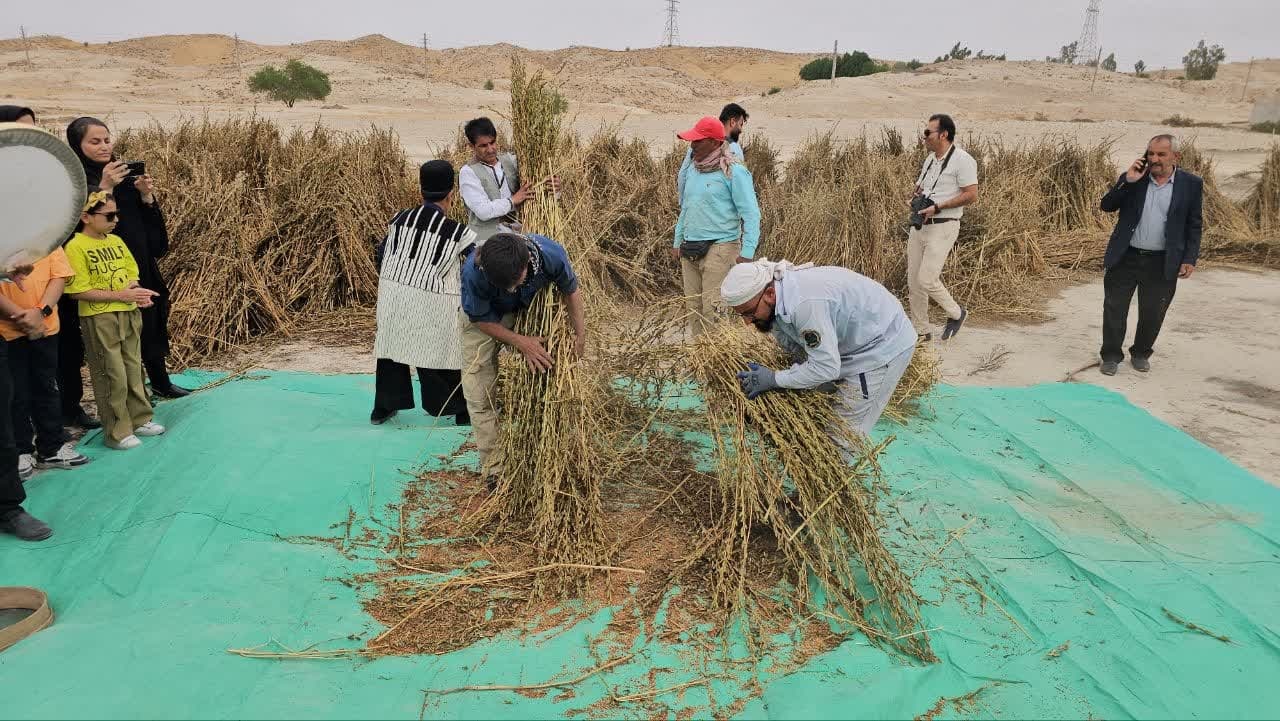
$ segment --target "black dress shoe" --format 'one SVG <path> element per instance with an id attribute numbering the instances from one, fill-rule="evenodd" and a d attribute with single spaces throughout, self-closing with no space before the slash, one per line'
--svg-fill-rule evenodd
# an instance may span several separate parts
<path id="1" fill-rule="evenodd" d="M 54 533 L 50 527 L 24 510 L 20 508 L 0 521 L 0 532 L 7 533 L 27 541 L 41 541 L 50 537 Z"/>
<path id="2" fill-rule="evenodd" d="M 64 426 L 74 426 L 89 430 L 101 428 L 101 424 L 97 419 L 90 417 L 82 408 L 77 415 L 71 416 L 64 418 Z"/>
<path id="3" fill-rule="evenodd" d="M 165 387 L 160 387 L 152 386 L 152 392 L 158 396 L 169 399 L 175 399 L 185 397 L 191 394 L 191 390 L 175 385 L 171 384 Z"/>
<path id="4" fill-rule="evenodd" d="M 384 411 L 379 409 L 375 409 L 371 412 L 370 421 L 373 425 L 381 425 L 396 415 L 397 411 L 393 410 L 389 411 Z"/>

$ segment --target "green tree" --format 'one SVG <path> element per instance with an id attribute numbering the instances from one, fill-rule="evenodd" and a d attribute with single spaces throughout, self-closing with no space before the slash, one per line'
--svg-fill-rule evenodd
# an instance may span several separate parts
<path id="1" fill-rule="evenodd" d="M 1064 64 L 1075 64 L 1078 54 L 1078 42 L 1074 41 L 1069 44 L 1061 47 L 1059 55 L 1056 62 Z"/>
<path id="2" fill-rule="evenodd" d="M 888 71 L 889 67 L 875 62 L 867 53 L 860 51 L 856 51 L 839 56 L 836 65 L 836 77 L 858 77 Z M 824 57 L 813 60 L 801 68 L 800 77 L 804 80 L 817 80 L 831 78 L 831 57 Z"/>
<path id="3" fill-rule="evenodd" d="M 971 49 L 962 45 L 962 41 L 957 41 L 953 47 L 947 52 L 942 55 L 937 57 L 934 62 L 937 63 L 945 62 L 949 60 L 964 60 L 969 58 L 972 54 Z"/>
<path id="4" fill-rule="evenodd" d="M 316 68 L 296 60 L 290 60 L 281 70 L 270 64 L 261 69 L 249 79 L 248 86 L 251 92 L 267 94 L 271 99 L 280 101 L 290 108 L 299 100 L 324 100 L 331 92 L 331 86 L 328 75 Z"/>
<path id="5" fill-rule="evenodd" d="M 1224 50 L 1220 45 L 1206 46 L 1205 41 L 1201 40 L 1183 59 L 1185 70 L 1186 80 L 1210 80 L 1215 77 L 1220 63 L 1225 60 L 1226 55 Z"/>
<path id="6" fill-rule="evenodd" d="M 1108 55 L 1102 62 L 1102 69 L 1111 72 L 1116 72 L 1118 65 L 1114 52 Z"/>
<path id="7" fill-rule="evenodd" d="M 1146 68 L 1147 66 L 1143 60 L 1138 60 L 1134 66 L 1135 75 L 1140 78 L 1144 78 L 1147 77 Z"/>

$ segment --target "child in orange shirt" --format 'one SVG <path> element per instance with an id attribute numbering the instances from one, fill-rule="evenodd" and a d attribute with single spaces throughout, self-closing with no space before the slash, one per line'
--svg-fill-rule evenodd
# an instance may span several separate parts
<path id="1" fill-rule="evenodd" d="M 59 248 L 36 263 L 21 285 L 14 283 L 0 283 L 0 334 L 5 342 L 14 391 L 11 410 L 20 479 L 25 480 L 32 476 L 35 468 L 70 468 L 88 463 L 88 459 L 76 451 L 63 426 L 57 382 L 59 318 L 56 309 L 67 280 L 74 275 L 63 250 Z"/>

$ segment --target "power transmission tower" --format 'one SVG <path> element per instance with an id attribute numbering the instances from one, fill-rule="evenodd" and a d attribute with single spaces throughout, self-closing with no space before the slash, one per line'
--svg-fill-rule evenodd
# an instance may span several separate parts
<path id="1" fill-rule="evenodd" d="M 1076 58 L 1086 58 L 1092 60 L 1099 56 L 1101 49 L 1098 34 L 1098 23 L 1101 10 L 1101 0 L 1090 0 L 1078 44 Z"/>
<path id="2" fill-rule="evenodd" d="M 678 6 L 681 0 L 666 0 L 667 8 L 667 16 L 663 44 L 669 47 L 677 45 L 680 41 L 678 25 Z"/>

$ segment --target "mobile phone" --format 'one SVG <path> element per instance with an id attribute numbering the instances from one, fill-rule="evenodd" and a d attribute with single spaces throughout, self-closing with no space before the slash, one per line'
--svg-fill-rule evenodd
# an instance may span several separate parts
<path id="1" fill-rule="evenodd" d="M 146 168 L 145 161 L 133 161 L 125 163 L 129 171 L 128 177 L 139 177 L 146 174 Z"/>
<path id="2" fill-rule="evenodd" d="M 1145 172 L 1148 166 L 1148 160 L 1145 155 L 1138 159 L 1139 169 L 1144 172 Z"/>

